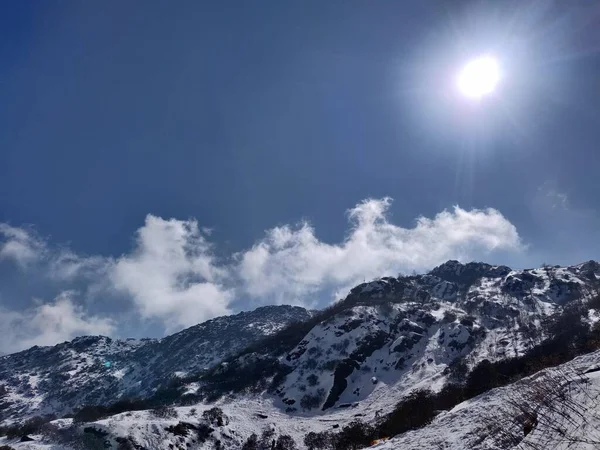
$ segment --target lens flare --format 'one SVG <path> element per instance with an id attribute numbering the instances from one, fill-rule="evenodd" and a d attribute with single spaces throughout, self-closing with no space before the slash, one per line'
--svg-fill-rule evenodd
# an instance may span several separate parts
<path id="1" fill-rule="evenodd" d="M 459 73 L 457 79 L 457 85 L 460 92 L 468 98 L 479 99 L 494 92 L 500 80 L 500 70 L 499 65 L 496 59 L 490 56 L 483 56 L 468 62 Z"/>

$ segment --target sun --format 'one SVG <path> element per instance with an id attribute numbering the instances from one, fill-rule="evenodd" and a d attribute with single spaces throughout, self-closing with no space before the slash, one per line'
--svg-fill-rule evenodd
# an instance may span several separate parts
<path id="1" fill-rule="evenodd" d="M 460 92 L 468 98 L 479 99 L 494 92 L 500 80 L 500 70 L 498 62 L 494 57 L 488 55 L 479 57 L 468 62 L 460 71 L 457 78 L 457 86 Z"/>

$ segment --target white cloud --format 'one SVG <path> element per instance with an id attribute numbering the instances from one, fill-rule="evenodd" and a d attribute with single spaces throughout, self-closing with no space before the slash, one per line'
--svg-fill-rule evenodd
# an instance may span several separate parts
<path id="1" fill-rule="evenodd" d="M 117 289 L 129 293 L 143 318 L 156 318 L 162 320 L 169 330 L 192 325 L 216 316 L 230 313 L 228 306 L 233 295 L 232 291 L 222 284 L 227 274 L 226 269 L 217 265 L 209 244 L 199 229 L 196 221 L 166 220 L 148 214 L 143 227 L 138 230 L 136 246 L 133 252 L 118 259 L 111 272 L 111 279 Z"/>
<path id="2" fill-rule="evenodd" d="M 567 194 L 558 190 L 554 183 L 551 182 L 547 182 L 538 188 L 537 200 L 541 205 L 541 206 L 549 209 L 566 211 L 569 210 L 569 198 Z"/>
<path id="3" fill-rule="evenodd" d="M 22 268 L 26 268 L 31 264 L 37 261 L 44 256 L 46 249 L 44 242 L 32 233 L 22 228 L 13 227 L 7 224 L 0 223 L 0 259 L 5 259 L 12 260 Z"/>
<path id="4" fill-rule="evenodd" d="M 68 249 L 63 249 L 55 251 L 51 258 L 46 261 L 47 265 L 46 272 L 49 277 L 56 280 L 65 281 L 73 280 L 80 277 L 91 279 L 98 279 L 106 274 L 115 262 L 110 258 L 98 256 L 84 256 L 78 255 Z"/>
<path id="5" fill-rule="evenodd" d="M 88 256 L 78 255 L 67 248 L 62 247 L 56 248 L 50 248 L 46 242 L 38 236 L 34 230 L 9 226 L 8 224 L 0 223 L 0 259 L 13 260 L 22 270 L 33 270 L 34 268 L 38 271 L 38 275 L 61 281 L 73 280 L 79 277 L 88 277 L 97 278 L 99 273 L 106 272 L 113 262 L 111 258 L 96 256 Z"/>
<path id="6" fill-rule="evenodd" d="M 443 211 L 431 219 L 419 217 L 413 227 L 405 228 L 391 223 L 387 215 L 391 198 L 365 200 L 347 212 L 350 226 L 344 242 L 333 244 L 321 242 L 308 222 L 295 227 L 287 225 L 268 229 L 266 236 L 249 249 L 221 260 L 217 259 L 209 240 L 211 230 L 200 228 L 195 220 L 164 219 L 149 214 L 137 232 L 133 250 L 117 258 L 80 255 L 65 247 L 51 246 L 31 231 L 0 224 L 0 257 L 15 261 L 30 280 L 47 287 L 44 298 L 53 298 L 57 292 L 76 289 L 81 292 L 80 296 L 62 294 L 49 304 L 31 306 L 31 296 L 15 299 L 11 288 L 11 299 L 22 302 L 24 311 L 14 312 L 5 308 L 0 325 L 11 329 L 12 337 L 5 346 L 14 348 L 18 342 L 52 344 L 81 333 L 111 333 L 124 319 L 113 322 L 88 316 L 83 305 L 93 305 L 95 312 L 107 303 L 93 303 L 111 298 L 113 303 L 121 298 L 137 317 L 159 322 L 170 332 L 231 312 L 233 302 L 244 309 L 258 304 L 287 303 L 320 306 L 335 294 L 344 294 L 357 283 L 377 277 L 415 270 L 426 270 L 449 259 L 487 259 L 487 254 L 495 250 L 519 251 L 523 248 L 517 230 L 501 213 L 492 209 L 467 211 L 457 207 L 450 211 Z M 111 306 L 104 310 L 109 316 Z M 136 333 L 128 328 L 127 335 Z"/>
<path id="7" fill-rule="evenodd" d="M 81 307 L 75 304 L 72 299 L 73 293 L 69 292 L 63 292 L 50 303 L 41 304 L 23 311 L 11 311 L 0 307 L 0 327 L 3 331 L 3 335 L 0 341 L 0 352 L 8 353 L 28 348 L 34 345 L 52 345 L 82 335 L 111 335 L 115 330 L 115 325 L 110 319 L 90 316 L 85 313 Z"/>
<path id="8" fill-rule="evenodd" d="M 268 298 L 278 302 L 311 303 L 315 294 L 332 291 L 378 276 L 395 275 L 402 271 L 428 269 L 451 258 L 467 260 L 482 256 L 494 250 L 520 250 L 522 246 L 517 230 L 502 214 L 493 209 L 467 211 L 457 207 L 450 211 L 443 211 L 431 219 L 420 217 L 413 228 L 403 228 L 390 223 L 386 215 L 392 199 L 385 198 L 380 200 L 370 199 L 362 202 L 348 212 L 351 227 L 348 235 L 343 243 L 334 245 L 323 243 L 315 237 L 314 229 L 306 222 L 295 229 L 289 226 L 277 227 L 267 231 L 266 237 L 251 249 L 239 255 L 239 273 L 246 291 L 254 298 Z"/>

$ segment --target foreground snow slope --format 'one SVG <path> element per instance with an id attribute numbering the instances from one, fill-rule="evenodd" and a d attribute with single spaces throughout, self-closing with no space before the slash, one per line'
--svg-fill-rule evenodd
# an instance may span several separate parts
<path id="1" fill-rule="evenodd" d="M 475 449 L 596 449 L 600 447 L 600 350 L 554 368 L 545 370 L 511 385 L 493 390 L 458 405 L 450 411 L 441 413 L 425 428 L 406 433 L 374 447 L 379 450 L 401 449 L 405 450 L 438 449 L 452 450 Z M 537 422 L 527 436 L 519 417 L 530 409 L 536 410 Z M 557 393 L 554 399 L 548 392 Z"/>
<path id="2" fill-rule="evenodd" d="M 458 405 L 451 410 L 440 413 L 429 425 L 421 429 L 409 432 L 372 447 L 378 450 L 424 450 L 559 449 L 598 449 L 600 445 L 600 350 L 551 369 L 547 369 L 511 385 L 495 389 Z M 157 418 L 150 410 L 120 414 L 107 419 L 75 427 L 91 427 L 108 433 L 106 439 L 117 449 L 117 438 L 129 437 L 146 449 L 190 448 L 195 449 L 215 449 L 217 440 L 222 449 L 239 449 L 250 434 L 269 427 L 276 435 L 287 434 L 292 436 L 300 448 L 305 448 L 302 441 L 309 431 L 335 430 L 334 425 L 346 423 L 357 417 L 370 420 L 370 409 L 360 404 L 355 408 L 332 411 L 319 417 L 293 417 L 282 412 L 265 399 L 239 398 L 232 401 L 218 403 L 228 417 L 228 423 L 220 427 L 216 426 L 205 443 L 200 444 L 191 432 L 189 436 L 179 436 L 166 429 L 182 421 L 198 424 L 206 405 L 176 408 L 177 417 L 166 419 Z M 16 449 L 55 449 L 70 448 L 55 445 L 39 436 L 33 436 L 41 441 L 33 443 L 9 442 Z M 536 420 L 525 435 L 528 421 L 522 417 L 528 411 L 535 411 Z M 70 420 L 58 420 L 60 426 L 69 426 Z"/>

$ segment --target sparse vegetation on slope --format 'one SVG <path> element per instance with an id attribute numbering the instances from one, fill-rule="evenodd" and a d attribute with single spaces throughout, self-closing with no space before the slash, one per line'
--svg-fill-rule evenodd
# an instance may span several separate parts
<path id="1" fill-rule="evenodd" d="M 479 363 L 468 375 L 465 382 L 461 384 L 454 382 L 449 383 L 438 393 L 417 389 L 399 403 L 392 412 L 382 417 L 373 427 L 359 422 L 354 422 L 352 429 L 344 429 L 339 433 L 324 432 L 307 434 L 305 442 L 309 448 L 320 449 L 351 450 L 367 447 L 373 439 L 387 438 L 423 427 L 430 423 L 440 410 L 448 410 L 462 402 L 497 387 L 505 386 L 550 367 L 554 367 L 571 360 L 577 356 L 596 350 L 600 348 L 600 323 L 590 328 L 586 321 L 587 309 L 584 304 L 575 304 L 563 313 L 553 317 L 544 325 L 550 338 L 523 356 L 492 362 L 485 360 Z M 543 403 L 551 397 L 555 403 L 560 393 L 551 386 L 558 386 L 556 379 L 554 384 L 549 384 L 543 388 L 539 386 L 535 392 L 539 395 L 536 401 Z M 524 427 L 533 419 L 530 411 L 529 416 L 514 418 Z M 512 404 L 513 409 L 526 409 L 523 404 Z M 596 297 L 587 304 L 594 306 L 600 302 Z M 458 363 L 451 370 L 463 371 L 462 365 Z M 517 439 L 506 435 L 506 439 Z"/>
<path id="2" fill-rule="evenodd" d="M 400 435 L 438 422 L 438 413 L 496 387 L 501 387 L 548 367 L 554 366 L 600 347 L 600 330 L 589 326 L 599 317 L 588 310 L 600 307 L 600 298 L 585 306 L 580 301 L 598 286 L 599 266 L 591 263 L 565 268 L 547 268 L 518 271 L 476 263 L 463 265 L 451 261 L 428 274 L 378 280 L 356 286 L 346 299 L 323 311 L 308 314 L 309 318 L 281 328 L 263 321 L 259 325 L 278 331 L 206 370 L 203 366 L 195 375 L 176 370 L 169 378 L 154 380 L 142 399 L 121 400 L 110 405 L 100 396 L 88 396 L 92 403 L 75 411 L 73 431 L 93 427 L 97 420 L 104 427 L 113 420 L 107 417 L 126 411 L 149 410 L 135 415 L 143 421 L 165 422 L 158 432 L 166 430 L 181 444 L 182 433 L 192 434 L 185 419 L 216 430 L 210 441 L 219 448 L 241 447 L 252 429 L 244 425 L 244 436 L 220 432 L 229 419 L 219 408 L 193 410 L 179 407 L 214 400 L 230 392 L 242 402 L 263 402 L 254 398 L 256 393 L 266 391 L 282 411 L 300 416 L 303 423 L 308 423 L 312 414 L 331 408 L 333 417 L 343 417 L 334 429 L 306 435 L 307 447 L 342 450 L 367 446 L 373 441 Z M 27 395 L 36 387 L 46 388 L 50 381 L 69 386 L 75 380 L 51 372 L 47 373 L 5 377 L 0 384 L 0 401 Z M 100 338 L 84 338 L 62 345 L 69 354 L 95 349 L 95 369 L 103 351 L 113 351 L 119 342 Z M 56 359 L 55 348 L 31 350 L 15 370 L 41 358 L 46 366 Z M 289 433 L 298 439 L 297 429 L 279 429 L 280 436 L 269 436 L 268 450 L 277 445 L 284 449 L 292 444 L 284 436 Z M 409 391 L 411 385 L 428 386 L 424 381 L 445 379 L 447 383 L 439 393 L 425 390 Z M 127 394 L 120 391 L 113 376 L 110 380 L 109 398 L 125 398 Z M 252 415 L 271 422 L 270 404 Z M 266 436 L 258 433 L 255 441 L 248 439 L 248 448 L 265 442 Z M 225 401 L 222 405 L 230 417 L 238 418 L 238 412 Z M 373 419 L 373 402 L 368 398 L 376 398 L 384 403 Z M 179 336 L 181 342 L 187 334 L 200 330 L 204 325 L 198 325 Z M 399 387 L 394 397 L 385 397 L 391 385 Z M 133 381 L 126 372 L 119 370 L 118 376 Z M 409 393 L 394 406 L 400 392 Z M 121 439 L 129 439 L 130 432 L 122 434 Z M 137 430 L 145 436 L 150 429 Z M 85 439 L 95 439 L 91 431 Z M 223 318 L 209 324 L 228 321 Z M 74 367 L 60 367 L 71 372 Z"/>

